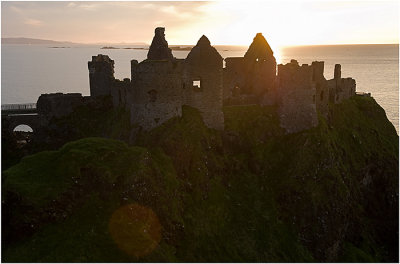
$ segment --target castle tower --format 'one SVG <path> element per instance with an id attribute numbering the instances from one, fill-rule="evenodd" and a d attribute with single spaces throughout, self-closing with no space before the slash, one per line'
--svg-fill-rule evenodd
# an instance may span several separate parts
<path id="1" fill-rule="evenodd" d="M 341 79 L 341 65 L 339 64 L 335 64 L 334 73 L 334 79 L 337 80 Z"/>
<path id="2" fill-rule="evenodd" d="M 316 88 L 316 108 L 319 113 L 326 117 L 328 116 L 329 94 L 329 89 L 327 81 L 324 76 L 324 62 L 322 61 L 314 61 L 312 62 L 312 66 L 313 74 L 312 79 L 315 84 Z"/>
<path id="3" fill-rule="evenodd" d="M 265 38 L 262 34 L 263 33 L 257 33 L 247 51 L 244 56 L 245 60 L 250 61 L 262 61 L 271 60 L 275 61 L 275 59 L 273 55 L 273 52 L 270 46 Z"/>
<path id="4" fill-rule="evenodd" d="M 89 75 L 90 89 L 90 96 L 102 96 L 111 94 L 111 88 L 115 80 L 114 75 L 114 61 L 112 60 L 106 55 L 100 54 L 96 56 L 92 56 L 92 61 L 88 62 Z"/>
<path id="5" fill-rule="evenodd" d="M 226 58 L 226 67 L 224 71 L 224 98 L 225 102 L 231 101 L 235 101 L 238 99 L 244 103 L 251 103 L 274 104 L 276 95 L 276 60 L 269 44 L 261 33 L 257 33 L 247 51 L 243 57 L 233 58 Z"/>
<path id="6" fill-rule="evenodd" d="M 155 30 L 155 34 L 148 52 L 147 57 L 148 60 L 169 60 L 173 59 L 172 51 L 168 47 L 168 43 L 165 38 L 165 28 L 161 27 L 157 27 Z"/>
<path id="7" fill-rule="evenodd" d="M 139 126 L 144 130 L 149 130 L 160 125 L 171 118 L 182 115 L 182 103 L 183 99 L 182 88 L 182 74 L 183 60 L 174 59 L 165 39 L 164 28 L 156 28 L 154 38 L 148 53 L 148 59 L 139 63 L 135 60 L 131 60 L 131 76 L 132 88 L 129 94 L 127 103 L 131 113 L 131 123 Z"/>
<path id="8" fill-rule="evenodd" d="M 207 126 L 217 129 L 224 129 L 224 117 L 222 111 L 222 81 L 223 59 L 216 49 L 210 45 L 210 42 L 207 37 L 203 35 L 199 40 L 197 44 L 188 55 L 185 61 L 184 86 L 185 104 L 186 104 L 200 110 L 204 121 Z"/>
<path id="9" fill-rule="evenodd" d="M 304 64 L 300 66 L 296 60 L 291 60 L 291 62 L 285 65 L 278 65 L 278 78 L 279 88 L 278 86 L 280 101 L 279 99 L 278 111 L 280 119 L 280 124 L 286 131 L 286 133 L 294 133 L 317 126 L 318 125 L 318 121 L 316 109 L 316 90 L 315 83 L 313 80 L 313 67 L 310 65 Z"/>

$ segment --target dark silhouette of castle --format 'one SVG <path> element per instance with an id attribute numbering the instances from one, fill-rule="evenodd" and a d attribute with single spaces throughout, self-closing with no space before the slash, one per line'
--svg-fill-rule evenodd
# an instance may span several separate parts
<path id="1" fill-rule="evenodd" d="M 334 80 L 326 80 L 324 76 L 324 62 L 313 61 L 311 65 L 299 65 L 296 59 L 285 65 L 277 65 L 271 48 L 262 34 L 258 33 L 243 57 L 232 57 L 224 59 L 227 65 L 223 68 L 223 58 L 211 44 L 206 36 L 202 36 L 184 60 L 174 58 L 165 38 L 165 28 L 156 28 L 154 37 L 148 52 L 147 59 L 139 63 L 136 59 L 131 61 L 131 78 L 126 78 L 122 81 L 114 78 L 114 62 L 106 55 L 93 56 L 88 63 L 90 86 L 90 97 L 83 97 L 79 94 L 57 94 L 41 95 L 37 104 L 38 112 L 44 112 L 49 117 L 67 115 L 78 105 L 90 102 L 104 96 L 111 96 L 114 107 L 123 107 L 131 114 L 131 123 L 146 131 L 160 125 L 171 118 L 182 115 L 182 105 L 188 105 L 199 110 L 207 127 L 224 130 L 224 116 L 222 111 L 223 105 L 238 105 L 255 104 L 276 106 L 279 116 L 281 126 L 289 133 L 293 133 L 317 126 L 319 113 L 327 118 L 329 102 L 335 104 L 355 95 L 356 84 L 353 78 L 341 78 L 341 65 L 335 64 Z"/>
<path id="2" fill-rule="evenodd" d="M 186 59 L 175 59 L 165 39 L 164 28 L 157 28 L 146 59 L 139 63 L 135 60 L 131 60 L 131 79 L 126 79 L 122 82 L 113 78 L 113 71 L 114 62 L 106 55 L 94 56 L 89 63 L 90 89 L 92 96 L 105 95 L 111 95 L 115 106 L 122 106 L 131 112 L 131 122 L 140 126 L 146 130 L 156 127 L 172 117 L 181 115 L 182 105 L 188 105 L 198 109 L 202 114 L 205 124 L 211 128 L 224 129 L 224 120 L 222 110 L 223 105 L 253 104 L 272 105 L 278 106 L 281 124 L 289 133 L 303 130 L 318 125 L 317 112 L 327 117 L 329 102 L 338 103 L 355 94 L 355 80 L 349 78 L 341 79 L 340 65 L 335 66 L 335 78 L 327 81 L 323 75 L 324 67 L 324 62 L 314 62 L 310 65 L 300 65 L 294 60 L 285 65 L 278 65 L 278 74 L 276 74 L 276 61 L 271 48 L 262 34 L 258 33 L 243 57 L 225 58 L 226 65 L 223 69 L 223 59 L 216 49 L 211 46 L 207 37 L 202 36 L 195 47 L 191 50 Z"/>

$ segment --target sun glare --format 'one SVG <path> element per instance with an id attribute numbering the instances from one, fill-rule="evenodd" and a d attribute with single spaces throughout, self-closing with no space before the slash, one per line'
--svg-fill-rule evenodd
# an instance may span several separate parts
<path id="1" fill-rule="evenodd" d="M 357 9 L 360 3 L 355 3 L 343 6 L 342 2 L 311 2 L 279 1 L 261 1 L 239 2 L 222 1 L 218 2 L 211 2 L 201 6 L 197 10 L 199 14 L 198 20 L 188 29 L 181 30 L 182 35 L 173 41 L 175 43 L 188 41 L 188 37 L 193 39 L 190 44 L 195 43 L 201 34 L 206 34 L 214 45 L 238 45 L 249 46 L 256 33 L 262 32 L 273 50 L 277 52 L 279 48 L 298 45 L 342 44 L 353 43 L 368 43 L 368 39 L 356 40 L 360 33 L 355 31 L 352 35 L 343 32 L 352 26 L 356 26 L 351 22 L 354 18 L 353 11 L 360 15 L 360 22 L 363 18 L 361 14 L 366 10 L 370 10 L 374 5 L 370 4 Z M 377 39 L 374 43 L 392 43 L 390 39 Z M 391 26 L 387 31 L 394 30 Z M 350 13 L 349 7 L 354 9 Z"/>

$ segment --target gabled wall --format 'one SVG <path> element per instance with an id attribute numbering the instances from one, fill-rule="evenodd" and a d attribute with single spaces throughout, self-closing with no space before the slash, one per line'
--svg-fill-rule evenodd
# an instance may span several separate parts
<path id="1" fill-rule="evenodd" d="M 212 128 L 223 130 L 224 126 L 224 119 L 222 109 L 222 98 L 223 94 L 222 85 L 222 79 L 223 59 L 216 49 L 210 45 L 210 41 L 203 35 L 195 46 L 188 55 L 185 61 L 185 66 L 183 78 L 184 80 L 184 104 L 194 107 L 200 111 L 206 125 Z"/>
<path id="2" fill-rule="evenodd" d="M 224 70 L 224 84 L 224 105 L 247 104 L 259 103 L 262 104 L 275 104 L 276 73 L 276 61 L 270 46 L 261 33 L 258 33 L 244 56 L 245 57 L 235 57 L 225 58 L 226 66 Z"/>

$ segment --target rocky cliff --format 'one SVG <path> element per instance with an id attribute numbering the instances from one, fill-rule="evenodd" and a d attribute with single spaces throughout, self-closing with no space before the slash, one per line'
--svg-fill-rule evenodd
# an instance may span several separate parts
<path id="1" fill-rule="evenodd" d="M 41 152 L 24 158 L 16 165 L 5 171 L 2 178 L 2 255 L 5 262 L 230 262 L 398 262 L 398 136 L 393 126 L 387 119 L 384 111 L 372 98 L 356 96 L 337 105 L 330 106 L 330 120 L 320 117 L 318 127 L 300 133 L 285 135 L 279 124 L 278 111 L 274 107 L 246 106 L 224 107 L 225 131 L 212 130 L 205 126 L 198 111 L 188 107 L 183 108 L 182 117 L 174 118 L 148 133 L 136 135 L 134 144 L 128 145 L 121 141 L 102 138 L 86 138 L 67 143 L 58 150 Z"/>

